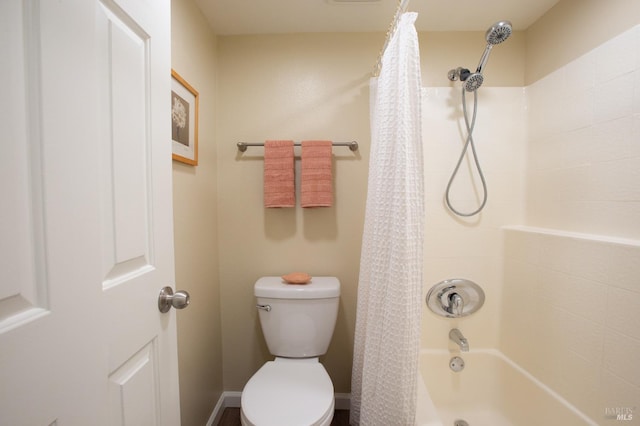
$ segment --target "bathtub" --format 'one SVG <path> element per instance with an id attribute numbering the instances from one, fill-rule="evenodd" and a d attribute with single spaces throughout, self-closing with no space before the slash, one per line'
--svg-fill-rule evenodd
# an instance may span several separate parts
<path id="1" fill-rule="evenodd" d="M 443 350 L 423 350 L 420 356 L 420 376 L 418 382 L 418 399 L 416 419 L 416 426 L 454 426 L 457 420 L 464 420 L 470 426 L 489 426 L 592 425 L 597 426 L 597 424 L 497 350 L 473 350 L 459 354 Z M 449 361 L 453 355 L 459 355 L 465 362 L 464 370 L 456 373 L 449 368 Z"/>

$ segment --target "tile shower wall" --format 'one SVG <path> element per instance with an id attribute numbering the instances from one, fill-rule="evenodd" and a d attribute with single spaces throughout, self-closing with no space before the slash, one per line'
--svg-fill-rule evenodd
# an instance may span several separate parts
<path id="1" fill-rule="evenodd" d="M 525 227 L 506 228 L 503 235 L 504 251 L 503 292 L 500 348 L 510 357 L 601 425 L 616 422 L 606 417 L 614 408 L 635 409 L 633 422 L 637 422 L 640 397 L 640 369 L 637 363 L 640 351 L 640 183 L 640 26 L 618 36 L 528 87 L 528 141 Z"/>
<path id="2" fill-rule="evenodd" d="M 442 348 L 449 344 L 448 334 L 450 327 L 459 327 L 468 339 L 472 348 L 497 347 L 502 264 L 500 230 L 505 224 L 522 223 L 525 123 L 524 89 L 485 87 L 478 93 L 477 122 L 473 133 L 479 158 L 488 186 L 488 202 L 480 215 L 468 218 L 454 216 L 444 204 L 444 195 L 448 181 L 459 157 L 466 135 L 462 113 L 462 97 L 459 84 L 452 87 L 426 88 L 423 99 L 423 131 L 426 205 L 424 295 L 437 282 L 452 278 L 467 278 L 479 284 L 486 293 L 485 306 L 471 317 L 457 320 L 450 320 L 435 315 L 424 306 L 421 348 Z M 480 181 L 471 163 L 465 160 L 452 186 L 450 196 L 453 205 L 460 211 L 472 211 L 478 207 L 482 198 L 482 188 L 473 184 Z M 473 106 L 473 95 L 466 96 L 470 114 Z"/>
<path id="3" fill-rule="evenodd" d="M 529 110 L 528 173 L 526 223 L 538 226 L 572 231 L 640 239 L 640 125 L 640 25 L 618 36 L 526 88 Z"/>
<path id="4" fill-rule="evenodd" d="M 504 229 L 504 282 L 500 347 L 505 354 L 597 422 L 605 422 L 605 409 L 619 407 L 636 409 L 640 400 L 640 367 L 637 363 L 640 349 L 640 241 L 607 238 L 585 234 L 571 234 L 530 227 Z"/>

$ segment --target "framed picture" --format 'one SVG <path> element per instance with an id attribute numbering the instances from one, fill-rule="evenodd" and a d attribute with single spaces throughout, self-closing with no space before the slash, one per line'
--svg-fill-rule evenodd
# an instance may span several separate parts
<path id="1" fill-rule="evenodd" d="M 172 142 L 172 159 L 195 166 L 198 164 L 198 108 L 199 96 L 198 92 L 181 77 L 176 71 L 172 69 L 171 98 Z"/>

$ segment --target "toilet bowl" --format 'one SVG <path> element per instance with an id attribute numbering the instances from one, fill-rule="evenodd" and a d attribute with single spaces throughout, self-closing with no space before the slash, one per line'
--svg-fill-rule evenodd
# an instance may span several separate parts
<path id="1" fill-rule="evenodd" d="M 244 388 L 241 399 L 241 423 L 246 426 L 327 426 L 331 424 L 334 412 L 334 390 L 330 377 L 317 358 L 305 359 L 294 359 L 276 358 L 276 360 L 267 362 L 254 374 Z"/>
<path id="2" fill-rule="evenodd" d="M 247 426 L 329 426 L 334 413 L 334 390 L 332 382 L 319 357 L 327 351 L 336 323 L 340 290 L 340 283 L 336 277 L 313 277 L 310 283 L 305 285 L 291 285 L 284 283 L 280 277 L 262 277 L 256 283 L 254 288 L 261 327 L 270 352 L 276 360 L 266 362 L 249 380 L 243 390 L 241 398 L 241 424 Z"/>

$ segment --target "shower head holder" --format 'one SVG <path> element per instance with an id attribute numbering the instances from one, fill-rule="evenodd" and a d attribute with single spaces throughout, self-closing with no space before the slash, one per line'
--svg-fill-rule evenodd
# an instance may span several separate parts
<path id="1" fill-rule="evenodd" d="M 470 70 L 465 68 L 459 67 L 454 69 L 449 70 L 448 75 L 448 79 L 451 81 L 455 81 L 459 80 L 465 82 L 471 74 Z"/>

